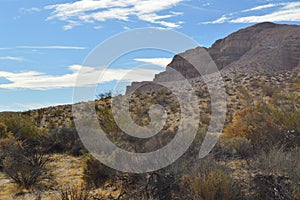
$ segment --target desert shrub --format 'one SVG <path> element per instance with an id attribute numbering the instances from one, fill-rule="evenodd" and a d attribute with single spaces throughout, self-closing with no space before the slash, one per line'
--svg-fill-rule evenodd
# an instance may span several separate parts
<path id="1" fill-rule="evenodd" d="M 220 151 L 221 154 L 227 157 L 227 156 L 241 158 L 248 158 L 254 155 L 253 144 L 252 146 L 251 141 L 246 138 L 242 137 L 236 137 L 225 140 L 221 140 L 219 145 L 221 150 Z"/>
<path id="2" fill-rule="evenodd" d="M 29 189 L 42 179 L 45 165 L 48 162 L 49 158 L 46 154 L 47 150 L 47 145 L 45 145 L 48 140 L 46 134 L 39 129 L 34 123 L 33 119 L 28 116 L 20 114 L 12 113 L 8 113 L 0 116 L 1 126 L 0 151 L 1 162 L 0 160 L 1 167 L 4 173 L 13 180 L 20 188 L 24 188 Z"/>
<path id="3" fill-rule="evenodd" d="M 202 161 L 200 166 L 197 170 L 193 176 L 191 180 L 191 187 L 193 191 L 194 195 L 194 199 L 201 200 L 217 200 L 221 199 L 224 200 L 228 200 L 241 199 L 241 192 L 239 186 L 230 176 L 227 169 L 223 167 L 219 166 L 214 162 L 212 158 L 207 158 Z"/>
<path id="4" fill-rule="evenodd" d="M 59 189 L 59 197 L 55 199 L 57 200 L 91 200 L 93 199 L 90 193 L 91 190 L 90 187 L 83 185 L 76 185 L 72 186 L 67 186 L 69 187 Z"/>
<path id="5" fill-rule="evenodd" d="M 88 155 L 86 159 L 85 165 L 83 173 L 83 178 L 86 184 L 89 185 L 93 186 L 97 188 L 103 186 L 106 181 L 113 178 L 116 172 L 112 169 L 106 166 L 92 156 L 90 155 Z"/>
<path id="6" fill-rule="evenodd" d="M 7 126 L 5 124 L 0 122 L 0 138 L 6 138 L 8 135 Z"/>
<path id="7" fill-rule="evenodd" d="M 249 139 L 254 144 L 271 142 L 271 136 L 277 134 L 278 130 L 277 124 L 273 124 L 275 123 L 268 117 L 268 108 L 264 106 L 259 105 L 257 106 L 248 107 L 236 113 L 235 117 L 233 119 L 232 124 L 228 125 L 224 130 L 223 138 L 228 139 L 236 137 L 243 137 Z"/>
<path id="8" fill-rule="evenodd" d="M 79 137 L 75 127 L 62 127 L 64 128 L 52 129 L 49 134 L 49 139 L 51 140 L 50 149 L 51 152 L 60 153 L 68 153 L 74 156 L 79 156 L 85 153 L 86 151 Z"/>
<path id="9" fill-rule="evenodd" d="M 0 122 L 4 123 L 7 127 L 7 131 L 13 133 L 14 137 L 21 140 L 28 139 L 33 139 L 40 134 L 40 130 L 39 129 L 35 124 L 34 119 L 29 116 L 21 114 L 13 113 L 7 113 L 0 115 Z"/>
<path id="10" fill-rule="evenodd" d="M 254 170 L 258 170 L 263 173 L 256 175 L 253 179 L 253 181 L 258 198 L 263 199 L 300 199 L 300 191 L 299 187 L 300 173 L 300 149 L 298 148 L 287 151 L 282 147 L 275 146 L 267 151 L 262 151 L 253 161 L 251 166 Z"/>
<path id="11" fill-rule="evenodd" d="M 43 174 L 45 170 L 45 165 L 49 160 L 49 156 L 46 155 L 46 150 L 44 150 L 38 144 L 30 143 L 26 141 L 17 140 L 13 137 L 11 137 L 6 140 L 6 144 L 2 143 L 2 148 L 5 148 L 5 154 L 2 165 L 4 173 L 7 175 L 21 188 L 29 189 L 36 184 L 43 178 Z"/>
<path id="12" fill-rule="evenodd" d="M 292 136 L 297 138 L 299 138 L 300 120 L 300 114 L 296 111 L 290 112 L 285 108 L 277 108 L 272 105 L 262 104 L 258 104 L 255 106 L 248 107 L 236 113 L 235 117 L 233 119 L 232 123 L 227 126 L 224 130 L 223 138 L 228 139 L 236 137 L 243 137 L 249 139 L 252 143 L 252 144 L 268 148 L 268 147 L 278 143 L 286 145 L 292 145 L 290 143 L 295 143 L 296 139 L 294 141 L 293 139 L 287 140 L 287 133 L 293 132 Z M 297 144 L 293 144 L 292 146 L 297 146 Z"/>
<path id="13" fill-rule="evenodd" d="M 8 155 L 10 148 L 14 145 L 15 141 L 15 139 L 12 134 L 8 134 L 5 138 L 0 138 L 0 170 L 3 171 L 3 162 L 7 155 Z"/>

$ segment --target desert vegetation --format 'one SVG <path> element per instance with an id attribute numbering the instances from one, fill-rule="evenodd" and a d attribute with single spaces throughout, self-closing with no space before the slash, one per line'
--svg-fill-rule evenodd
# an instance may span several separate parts
<path id="1" fill-rule="evenodd" d="M 14 198 L 78 200 L 93 199 L 201 199 L 205 200 L 224 199 L 299 199 L 300 161 L 299 147 L 300 141 L 299 89 L 297 79 L 293 79 L 285 92 L 269 86 L 267 90 L 255 85 L 256 90 L 261 89 L 261 95 L 254 98 L 251 94 L 252 85 L 243 88 L 238 99 L 242 102 L 240 109 L 236 109 L 234 114 L 228 113 L 228 117 L 224 131 L 218 143 L 209 156 L 201 160 L 196 159 L 197 153 L 206 130 L 205 124 L 208 120 L 202 116 L 200 124 L 204 125 L 189 150 L 178 160 L 172 165 L 158 171 L 139 175 L 119 172 L 104 165 L 86 151 L 77 133 L 73 123 L 63 126 L 38 126 L 37 119 L 25 113 L 3 113 L 0 117 L 0 168 L 5 180 L 14 185 L 2 184 L 1 188 L 11 191 L 1 194 L 5 200 Z M 170 141 L 177 128 L 176 122 L 180 113 L 180 107 L 168 90 L 162 89 L 156 93 L 148 94 L 133 94 L 131 101 L 132 118 L 139 124 L 147 124 L 149 107 L 154 103 L 159 103 L 167 108 L 168 120 L 160 135 L 148 140 L 135 140 L 123 134 L 114 121 L 110 108 L 111 98 L 107 97 L 96 101 L 96 107 L 100 126 L 108 133 L 108 137 L 121 147 L 134 152 L 142 152 L 156 149 Z M 71 168 L 58 173 L 58 164 L 63 168 L 69 158 Z M 204 109 L 203 113 L 209 118 L 209 109 Z M 77 176 L 74 180 L 67 176 Z M 243 97 L 249 100 L 243 102 Z M 208 106 L 207 101 L 202 101 Z M 203 106 L 200 101 L 199 107 Z"/>

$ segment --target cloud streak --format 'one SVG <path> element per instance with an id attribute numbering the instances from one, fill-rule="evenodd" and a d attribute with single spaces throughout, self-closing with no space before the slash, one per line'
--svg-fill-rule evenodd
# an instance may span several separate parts
<path id="1" fill-rule="evenodd" d="M 17 46 L 17 48 L 22 49 L 55 49 L 70 50 L 83 50 L 87 49 L 87 47 L 73 46 L 61 46 L 57 45 L 59 46 Z"/>
<path id="2" fill-rule="evenodd" d="M 118 69 L 113 69 L 101 70 L 85 66 L 75 65 L 69 66 L 70 73 L 58 76 L 55 76 L 39 72 L 33 71 L 14 73 L 12 72 L 0 71 L 0 77 L 7 79 L 11 83 L 4 84 L 0 84 L 0 88 L 5 89 L 20 89 L 43 90 L 77 87 L 88 86 L 107 82 L 114 81 L 124 81 L 128 82 L 137 81 L 152 80 L 155 74 L 161 72 L 160 70 L 148 69 L 141 68 L 132 70 Z M 80 82 L 76 83 L 77 78 L 80 72 Z M 99 80 L 96 84 L 93 80 Z M 99 77 L 103 77 L 100 81 Z"/>
<path id="3" fill-rule="evenodd" d="M 68 23 L 64 27 L 65 30 L 71 29 L 84 23 L 104 22 L 108 20 L 114 20 L 129 21 L 132 17 L 136 17 L 140 20 L 154 24 L 158 24 L 164 27 L 169 28 L 176 28 L 180 27 L 180 23 L 167 21 L 164 20 L 181 14 L 183 13 L 172 13 L 161 15 L 157 13 L 169 9 L 175 6 L 184 0 L 170 0 L 166 1 L 160 0 L 126 0 L 128 1 L 120 0 L 80 0 L 75 2 L 49 5 L 44 8 L 52 11 L 51 16 L 47 17 L 49 21 L 55 19 L 63 21 Z"/>
<path id="4" fill-rule="evenodd" d="M 295 22 L 300 22 L 300 2 L 285 2 L 287 3 L 268 4 L 255 7 L 245 10 L 242 11 L 238 13 L 233 13 L 226 15 L 224 15 L 218 19 L 208 22 L 204 22 L 201 24 L 211 24 L 232 23 L 258 23 L 267 21 L 274 22 L 280 22 L 284 21 Z M 239 16 L 237 15 L 248 13 L 248 12 L 264 10 L 271 8 L 276 8 L 278 9 L 273 10 L 266 14 L 262 15 Z"/>
<path id="5" fill-rule="evenodd" d="M 0 57 L 0 60 L 5 60 L 16 61 L 20 62 L 25 61 L 25 59 L 21 57 L 6 56 L 4 57 Z"/>
<path id="6" fill-rule="evenodd" d="M 282 5 L 285 5 L 281 3 L 277 3 L 279 4 L 268 4 L 255 7 L 241 11 L 242 12 L 248 12 L 261 10 L 274 7 Z"/>

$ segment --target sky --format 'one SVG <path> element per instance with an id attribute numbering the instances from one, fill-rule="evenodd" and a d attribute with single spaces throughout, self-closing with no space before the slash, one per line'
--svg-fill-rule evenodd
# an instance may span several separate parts
<path id="1" fill-rule="evenodd" d="M 97 73 L 91 66 L 85 66 L 85 61 L 92 51 L 100 44 L 118 34 L 139 28 L 147 28 L 152 27 L 159 30 L 173 30 L 184 34 L 197 42 L 201 46 L 208 47 L 212 45 L 215 40 L 222 38 L 233 32 L 257 23 L 267 21 L 289 24 L 300 24 L 300 2 L 293 0 L 289 1 L 269 0 L 173 0 L 47 0 L 40 1 L 35 0 L 0 0 L 0 111 L 22 111 L 63 104 L 69 104 L 73 102 L 73 92 L 78 72 L 83 70 L 89 74 Z M 174 55 L 174 53 L 155 49 L 146 49 L 138 51 L 134 51 L 120 57 L 112 62 L 105 72 L 103 79 L 99 80 L 97 90 L 95 94 L 111 90 L 116 82 L 123 80 L 125 86 L 132 81 L 152 80 L 155 74 L 163 71 Z M 121 79 L 126 75 L 126 80 Z"/>

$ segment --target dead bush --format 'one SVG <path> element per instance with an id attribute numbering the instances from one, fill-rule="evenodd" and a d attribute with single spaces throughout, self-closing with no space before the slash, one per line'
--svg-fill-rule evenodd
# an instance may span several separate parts
<path id="1" fill-rule="evenodd" d="M 59 194 L 60 196 L 55 200 L 91 200 L 93 199 L 90 193 L 91 190 L 90 187 L 83 185 L 76 185 L 72 186 L 68 186 L 65 188 L 63 188 L 59 189 Z"/>

